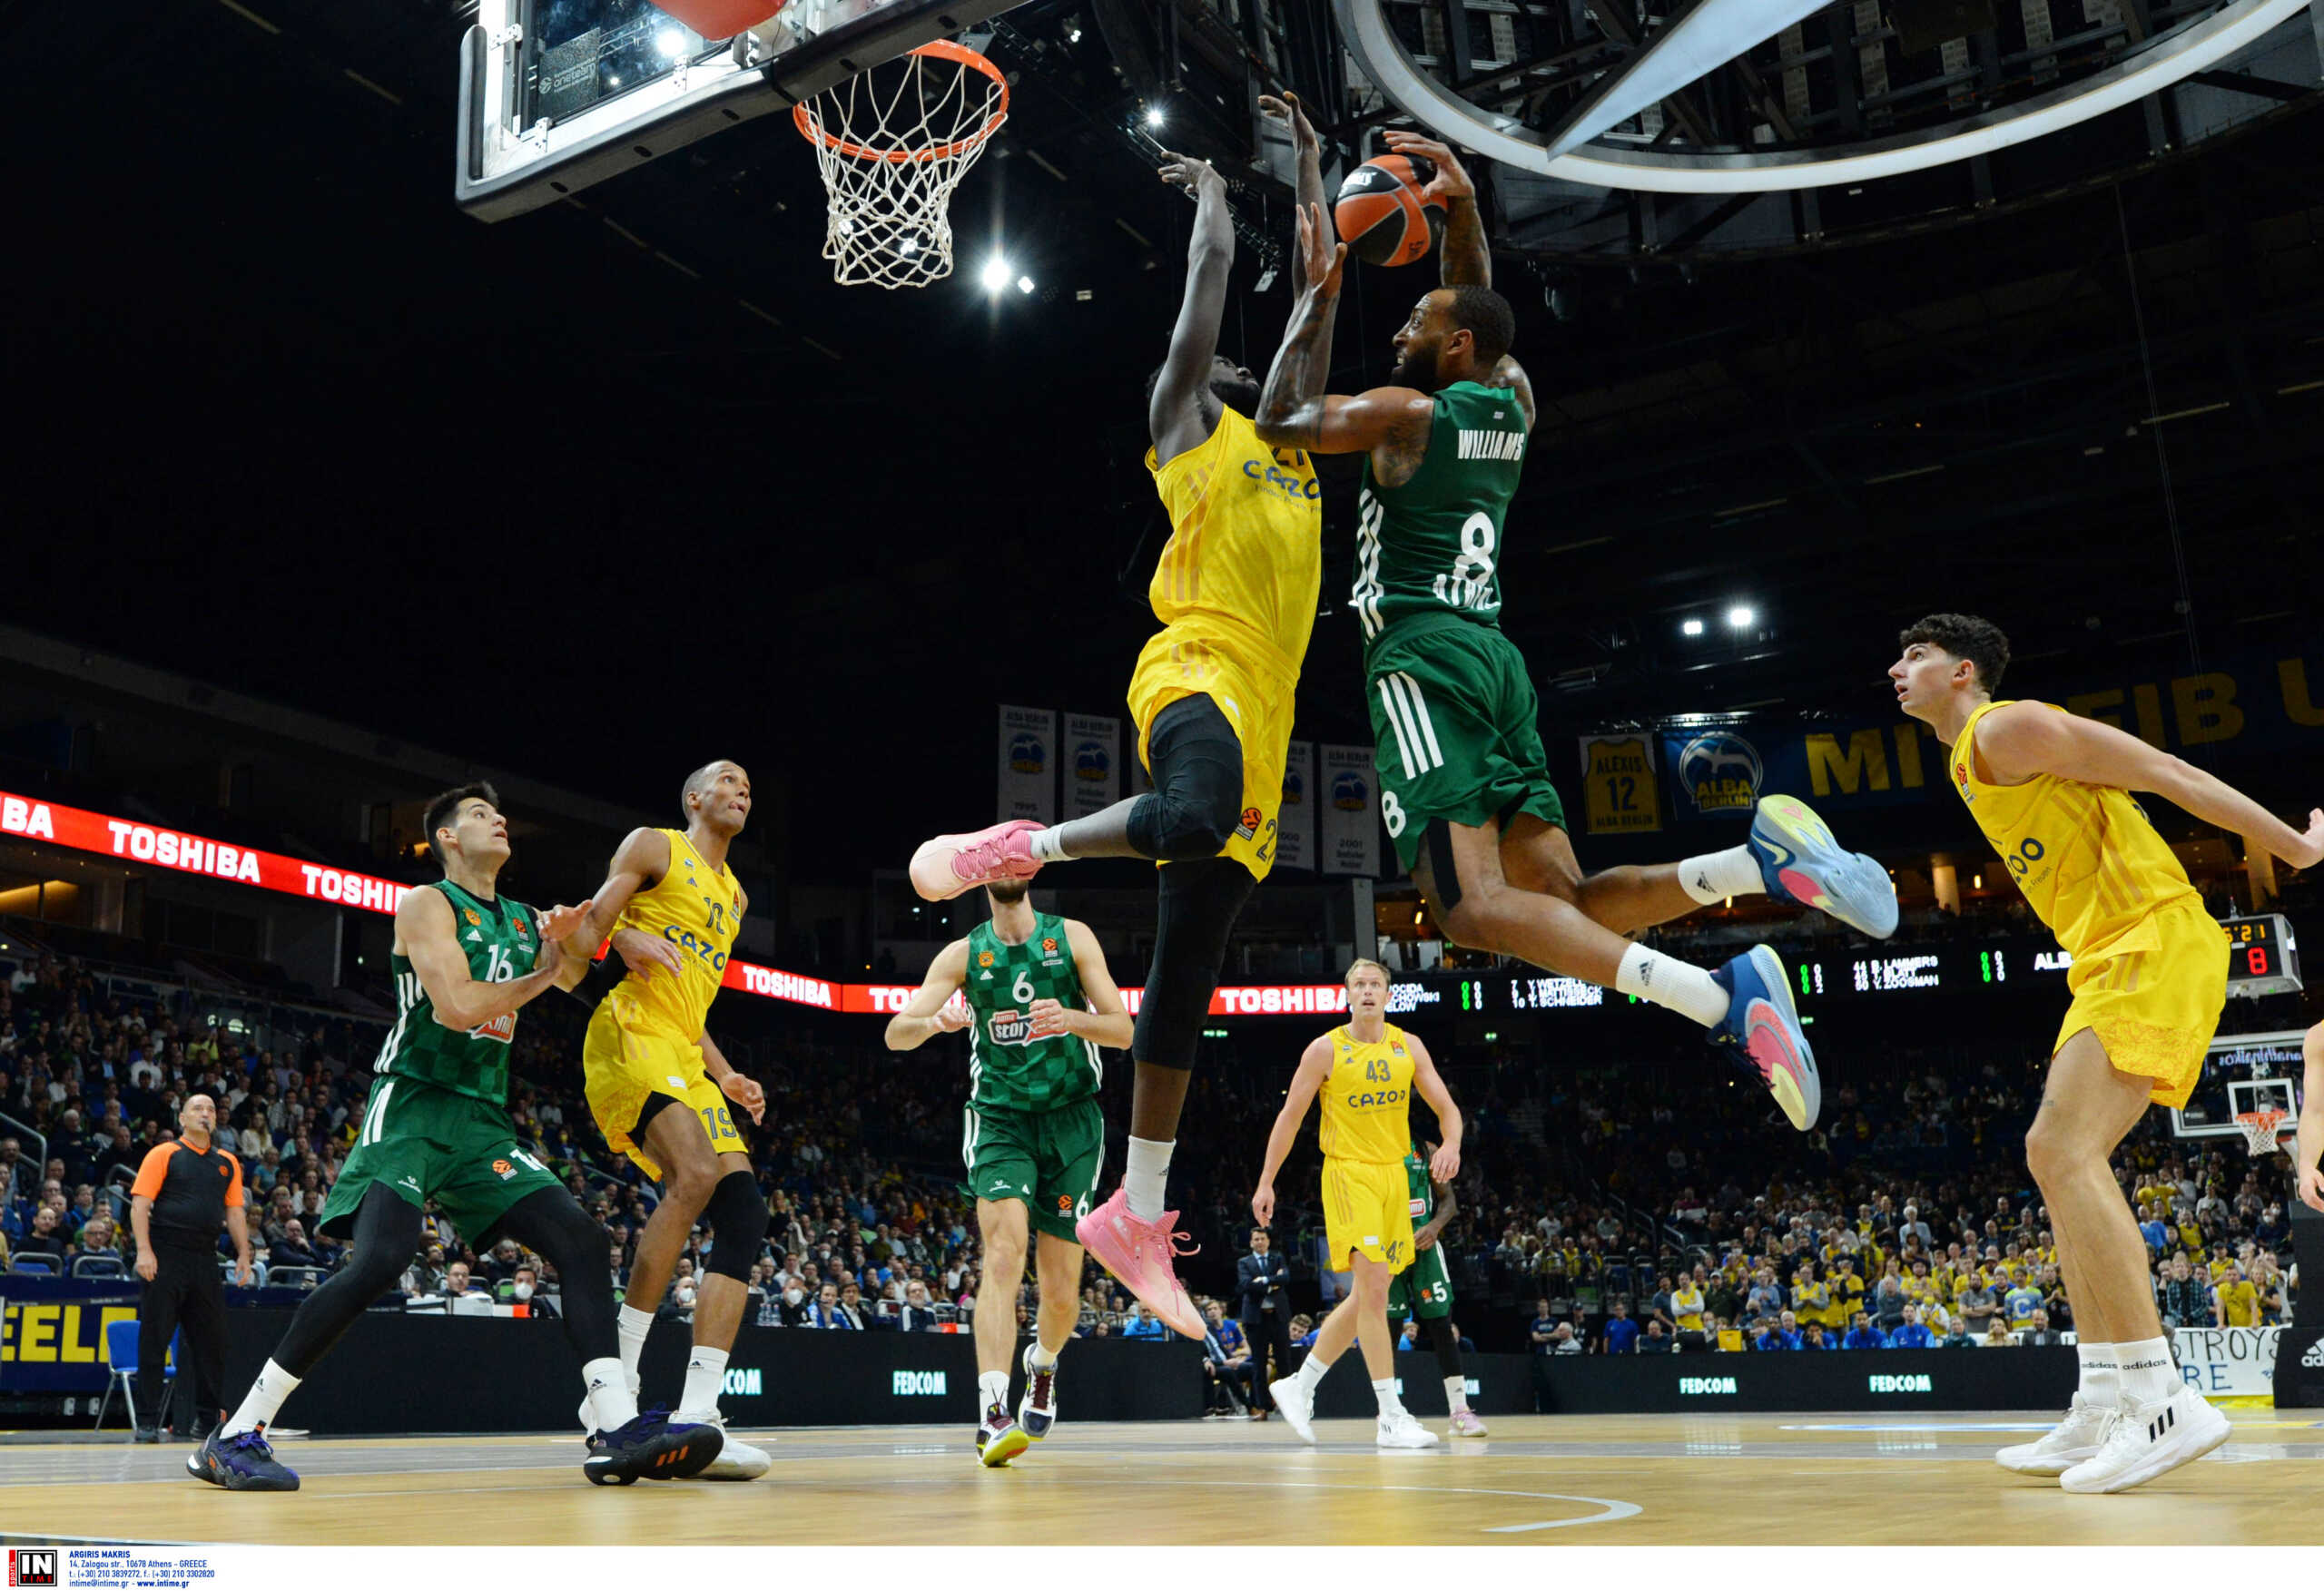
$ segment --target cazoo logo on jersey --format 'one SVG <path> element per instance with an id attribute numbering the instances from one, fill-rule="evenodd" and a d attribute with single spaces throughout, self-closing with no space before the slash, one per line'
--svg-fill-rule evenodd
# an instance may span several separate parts
<path id="1" fill-rule="evenodd" d="M 1763 762 L 1754 745 L 1739 735 L 1720 730 L 1698 736 L 1684 746 L 1676 761 L 1680 782 L 1699 814 L 1734 811 L 1748 812 L 1755 807 L 1764 779 Z"/>

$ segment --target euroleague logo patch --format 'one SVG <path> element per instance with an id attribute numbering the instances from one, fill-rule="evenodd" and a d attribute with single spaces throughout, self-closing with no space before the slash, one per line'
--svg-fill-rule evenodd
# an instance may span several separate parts
<path id="1" fill-rule="evenodd" d="M 515 1174 L 515 1168 L 507 1159 L 497 1157 L 492 1164 L 492 1170 L 505 1181 L 512 1178 Z"/>
<path id="2" fill-rule="evenodd" d="M 1073 1203 L 1070 1197 L 1061 1193 L 1057 1198 L 1057 1213 L 1061 1217 L 1071 1214 L 1073 1207 Z"/>

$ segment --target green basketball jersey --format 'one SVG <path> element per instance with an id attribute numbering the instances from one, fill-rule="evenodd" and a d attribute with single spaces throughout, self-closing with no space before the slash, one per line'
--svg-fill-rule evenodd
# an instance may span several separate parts
<path id="1" fill-rule="evenodd" d="M 1036 1000 L 1052 997 L 1069 1009 L 1085 1009 L 1082 988 L 1063 918 L 1039 913 L 1033 933 L 1023 945 L 1002 942 L 987 921 L 970 930 L 964 994 L 973 1016 L 970 1026 L 972 1102 L 978 1105 L 1032 1112 L 1047 1111 L 1095 1096 L 1103 1075 L 1096 1044 L 1075 1034 L 1029 1041 L 1029 1010 Z"/>
<path id="2" fill-rule="evenodd" d="M 375 1075 L 399 1075 L 505 1108 L 508 1087 L 507 1055 L 517 1025 L 515 1012 L 470 1030 L 457 1030 L 439 1023 L 419 977 L 407 956 L 393 954 L 390 966 L 397 991 L 398 1015 L 373 1067 Z M 504 898 L 485 901 L 446 879 L 428 887 L 440 889 L 453 908 L 457 941 L 467 956 L 471 977 L 480 983 L 507 983 L 532 972 L 538 955 L 538 927 L 532 908 Z"/>
<path id="3" fill-rule="evenodd" d="M 1393 488 L 1377 483 L 1366 457 L 1360 489 L 1356 577 L 1353 594 L 1368 648 L 1399 621 L 1423 614 L 1448 615 L 1495 626 L 1502 603 L 1497 575 L 1506 508 L 1518 488 L 1528 437 L 1523 410 L 1513 389 L 1459 381 L 1435 393 L 1432 435 L 1423 461 L 1409 481 Z"/>
<path id="4" fill-rule="evenodd" d="M 1407 1174 L 1412 1223 L 1416 1230 L 1433 1218 L 1434 1211 L 1434 1194 L 1429 1164 L 1414 1145 L 1407 1154 L 1404 1164 Z"/>

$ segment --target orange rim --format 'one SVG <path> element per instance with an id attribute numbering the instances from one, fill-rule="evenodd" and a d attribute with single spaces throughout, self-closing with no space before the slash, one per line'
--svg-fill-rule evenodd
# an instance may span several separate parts
<path id="1" fill-rule="evenodd" d="M 951 159 L 978 147 L 1000 129 L 1008 113 L 1009 88 L 1003 72 L 983 54 L 950 40 L 937 39 L 907 54 L 950 61 L 966 69 L 980 71 L 1000 88 L 1000 103 L 985 124 L 968 136 L 947 143 L 920 149 L 874 150 L 824 131 L 804 100 L 793 107 L 794 124 L 802 135 L 853 159 L 900 163 L 913 163 Z"/>

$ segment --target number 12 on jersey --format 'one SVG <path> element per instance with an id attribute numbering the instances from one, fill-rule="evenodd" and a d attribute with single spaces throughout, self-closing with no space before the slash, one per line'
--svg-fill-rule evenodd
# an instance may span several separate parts
<path id="1" fill-rule="evenodd" d="M 1590 834 L 1659 832 L 1662 827 L 1655 756 L 1651 741 L 1640 735 L 1584 737 L 1582 741 L 1588 830 Z"/>

